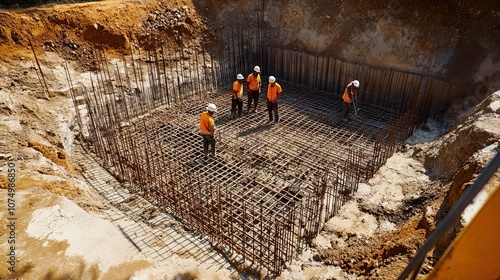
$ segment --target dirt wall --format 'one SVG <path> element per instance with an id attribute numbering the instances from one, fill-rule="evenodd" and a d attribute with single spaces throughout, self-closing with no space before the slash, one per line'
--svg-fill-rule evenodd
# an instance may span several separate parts
<path id="1" fill-rule="evenodd" d="M 295 0 L 221 1 L 205 0 L 149 1 L 117 3 L 113 1 L 44 7 L 16 10 L 0 10 L 0 52 L 10 46 L 19 45 L 27 47 L 30 38 L 47 50 L 61 49 L 84 60 L 88 57 L 88 49 L 96 45 L 127 52 L 132 41 L 156 29 L 183 44 L 204 40 L 207 34 L 240 26 L 249 34 L 258 34 L 263 46 L 275 46 L 315 54 L 327 55 L 351 62 L 360 63 L 435 76 L 445 80 L 469 83 L 493 84 L 493 91 L 500 88 L 500 6 L 492 1 L 474 1 L 470 0 L 422 2 L 415 0 L 379 0 L 373 1 L 351 0 L 319 1 Z M 176 17 L 178 10 L 188 12 L 186 17 Z"/>
<path id="2" fill-rule="evenodd" d="M 426 150 L 424 158 L 425 164 L 429 171 L 430 175 L 437 179 L 448 181 L 459 171 L 473 154 L 483 148 L 493 144 L 498 141 L 498 135 L 500 135 L 500 118 L 498 117 L 500 113 L 500 90 L 489 96 L 474 108 L 474 110 L 468 112 L 468 117 L 462 122 L 456 126 L 452 133 L 447 134 L 442 137 Z M 451 107 L 449 111 L 454 110 Z"/>
<path id="3" fill-rule="evenodd" d="M 423 2 L 415 0 L 381 0 L 373 1 L 351 0 L 321 1 L 293 0 L 279 0 L 246 2 L 238 1 L 219 1 L 203 0 L 195 2 L 200 12 L 206 12 L 218 26 L 225 28 L 240 25 L 256 31 L 262 30 L 265 44 L 313 53 L 326 54 L 351 62 L 355 62 L 436 76 L 446 80 L 472 83 L 500 75 L 500 28 L 500 6 L 491 1 L 443 1 Z"/>

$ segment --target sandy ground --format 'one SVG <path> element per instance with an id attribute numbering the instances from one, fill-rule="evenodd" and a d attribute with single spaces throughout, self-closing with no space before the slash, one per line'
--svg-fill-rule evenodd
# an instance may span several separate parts
<path id="1" fill-rule="evenodd" d="M 1 158 L 1 183 L 0 196 L 6 200 L 1 206 L 2 220 L 6 221 L 8 191 L 7 172 L 8 163 L 16 164 L 16 191 L 12 198 L 16 221 L 14 243 L 1 242 L 0 251 L 9 253 L 11 244 L 15 246 L 15 274 L 9 273 L 6 254 L 1 255 L 0 278 L 45 279 L 157 279 L 161 278 L 170 279 L 184 275 L 190 279 L 228 279 L 234 271 L 220 254 L 215 251 L 205 239 L 185 230 L 179 222 L 163 213 L 141 198 L 129 193 L 91 157 L 87 156 L 75 140 L 74 131 L 76 121 L 63 67 L 64 60 L 50 52 L 43 70 L 51 85 L 50 100 L 37 98 L 36 91 L 24 86 L 0 89 L 1 105 L 6 110 L 1 117 L 4 121 L 0 124 L 2 133 Z M 22 61 L 19 65 L 10 65 L 15 72 L 28 77 L 27 82 L 36 77 L 35 71 Z M 74 68 L 70 68 L 75 84 L 89 85 L 89 73 L 79 73 Z M 3 222 L 0 234 L 3 240 L 8 241 L 10 229 Z"/>

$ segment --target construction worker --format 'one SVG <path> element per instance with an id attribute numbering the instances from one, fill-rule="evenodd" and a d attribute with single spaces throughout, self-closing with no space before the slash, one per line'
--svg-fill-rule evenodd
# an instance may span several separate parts
<path id="1" fill-rule="evenodd" d="M 241 117 L 243 102 L 242 97 L 243 99 L 243 86 L 244 76 L 241 74 L 237 74 L 237 79 L 233 84 L 232 104 L 231 109 L 231 115 L 230 119 L 234 119 L 236 116 L 236 105 L 238 108 L 238 117 Z"/>
<path id="2" fill-rule="evenodd" d="M 343 104 L 342 122 L 346 122 L 348 121 L 347 116 L 350 108 L 354 101 L 355 103 L 356 94 L 359 88 L 360 84 L 358 80 L 352 80 L 346 87 L 344 92 L 342 96 Z"/>
<path id="3" fill-rule="evenodd" d="M 211 149 L 211 154 L 214 158 L 216 154 L 215 151 L 215 147 L 216 143 L 214 135 L 215 129 L 214 121 L 212 117 L 217 111 L 217 108 L 215 104 L 209 103 L 206 109 L 207 111 L 202 113 L 200 116 L 200 134 L 202 135 L 203 139 L 204 158 L 207 159 L 208 157 L 208 147 L 210 143 Z"/>
<path id="4" fill-rule="evenodd" d="M 248 75 L 246 82 L 247 82 L 248 100 L 247 109 L 247 113 L 250 112 L 250 109 L 252 101 L 253 100 L 255 104 L 254 105 L 252 112 L 256 112 L 256 110 L 261 90 L 261 85 L 260 68 L 259 66 L 255 66 L 252 73 Z"/>
<path id="5" fill-rule="evenodd" d="M 274 111 L 274 121 L 277 122 L 279 121 L 278 102 L 278 100 L 282 92 L 282 90 L 281 86 L 277 83 L 276 84 L 276 79 L 274 76 L 270 76 L 269 81 L 267 93 L 267 107 L 269 115 L 269 122 L 273 122 L 273 116 L 272 112 Z"/>

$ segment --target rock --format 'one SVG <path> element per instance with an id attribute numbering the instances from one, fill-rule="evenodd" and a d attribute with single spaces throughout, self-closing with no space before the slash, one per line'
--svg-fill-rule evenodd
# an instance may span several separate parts
<path id="1" fill-rule="evenodd" d="M 62 152 L 57 152 L 57 157 L 60 159 L 66 159 L 66 154 Z"/>
<path id="2" fill-rule="evenodd" d="M 417 228 L 420 228 L 425 229 L 428 231 L 434 224 L 434 222 L 433 222 L 435 214 L 431 206 L 427 207 L 426 208 L 417 226 Z"/>
<path id="3" fill-rule="evenodd" d="M 326 249 L 331 248 L 331 244 L 330 240 L 326 237 L 322 235 L 319 235 L 315 238 L 314 238 L 312 242 L 314 247 L 321 249 Z"/>
<path id="4" fill-rule="evenodd" d="M 14 32 L 11 33 L 11 38 L 15 43 L 19 43 L 19 42 L 21 38 L 18 33 L 14 31 Z"/>
<path id="5" fill-rule="evenodd" d="M 67 46 L 70 46 L 72 43 L 71 39 L 67 38 L 66 38 L 63 40 L 63 44 Z"/>
<path id="6" fill-rule="evenodd" d="M 235 271 L 228 277 L 232 280 L 236 280 L 240 279 L 239 274 L 237 271 Z"/>
<path id="7" fill-rule="evenodd" d="M 13 132 L 17 132 L 22 131 L 21 121 L 18 119 L 11 119 L 9 120 L 4 120 L 3 122 L 4 126 L 6 126 L 9 131 Z"/>
<path id="8" fill-rule="evenodd" d="M 48 42 L 44 42 L 44 46 L 52 48 L 56 47 L 55 46 L 54 42 L 50 41 L 46 41 Z"/>
<path id="9" fill-rule="evenodd" d="M 14 106 L 13 102 L 8 93 L 1 90 L 0 91 L 0 112 L 2 112 L 5 114 L 10 115 L 13 111 L 14 113 Z"/>
<path id="10" fill-rule="evenodd" d="M 12 155 L 8 153 L 6 154 L 0 153 L 0 160 L 12 161 L 13 159 Z"/>
<path id="11" fill-rule="evenodd" d="M 267 269 L 266 268 L 262 268 L 260 271 L 260 279 L 267 279 L 268 273 L 269 273 Z"/>

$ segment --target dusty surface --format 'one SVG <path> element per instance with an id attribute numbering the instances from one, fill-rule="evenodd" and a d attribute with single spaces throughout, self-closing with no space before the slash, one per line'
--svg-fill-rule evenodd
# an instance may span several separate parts
<path id="1" fill-rule="evenodd" d="M 79 154 L 78 129 L 64 69 L 65 59 L 74 82 L 89 86 L 87 69 L 96 67 L 89 62 L 95 44 L 114 55 L 128 54 L 130 45 L 152 30 L 163 30 L 172 43 L 194 48 L 211 36 L 214 20 L 224 21 L 235 13 L 255 9 L 249 4 L 235 6 L 228 4 L 219 9 L 224 1 L 118 1 L 112 0 L 65 6 L 49 6 L 18 11 L 0 11 L 0 186 L 2 226 L 0 230 L 0 278 L 33 279 L 37 276 L 53 279 L 65 278 L 100 279 L 151 279 L 180 277 L 184 279 L 220 279 L 237 278 L 237 273 L 210 246 L 187 233 L 178 222 L 152 222 L 158 214 L 153 207 L 129 194 L 111 177 L 88 175 L 95 167 Z M 360 186 L 355 198 L 344 206 L 338 215 L 329 221 L 310 247 L 287 267 L 280 279 L 395 279 L 439 220 L 457 199 L 465 187 L 471 184 L 496 150 L 500 136 L 500 92 L 494 93 L 499 66 L 498 36 L 485 36 L 499 31 L 495 26 L 499 16 L 498 5 L 484 3 L 479 6 L 473 1 L 460 1 L 455 4 L 435 4 L 428 15 L 416 1 L 407 1 L 412 8 L 411 13 L 382 1 L 371 4 L 365 1 L 305 5 L 303 1 L 269 1 L 265 29 L 274 30 L 279 42 L 296 49 L 335 54 L 342 58 L 354 61 L 428 71 L 446 78 L 481 81 L 480 96 L 474 88 L 470 97 L 458 100 L 436 120 L 431 120 L 408 140 L 406 150 L 396 153 L 370 181 Z M 7 202 L 7 162 L 16 163 L 16 250 L 17 257 L 16 274 L 9 273 L 4 252 L 8 252 Z M 463 216 L 463 223 L 469 221 L 491 191 L 500 185 L 498 173 Z M 45 83 L 37 72 L 37 66 L 27 39 L 31 39 L 44 74 Z M 423 272 L 428 273 L 440 252 L 428 256 Z M 339 43 L 351 39 L 361 44 L 359 48 L 348 48 Z M 478 51 L 470 58 L 463 52 L 471 46 Z M 451 236 L 443 239 L 438 251 L 447 245 Z M 452 72 L 471 64 L 466 73 Z M 491 96 L 477 106 L 485 92 Z M 438 21 L 428 21 L 435 14 L 441 15 Z M 390 7 L 387 12 L 371 5 Z M 271 20 L 276 14 L 286 22 Z M 285 6 L 283 16 L 277 9 Z M 369 56 L 366 49 L 374 49 Z M 441 24 L 434 30 L 436 22 Z"/>

